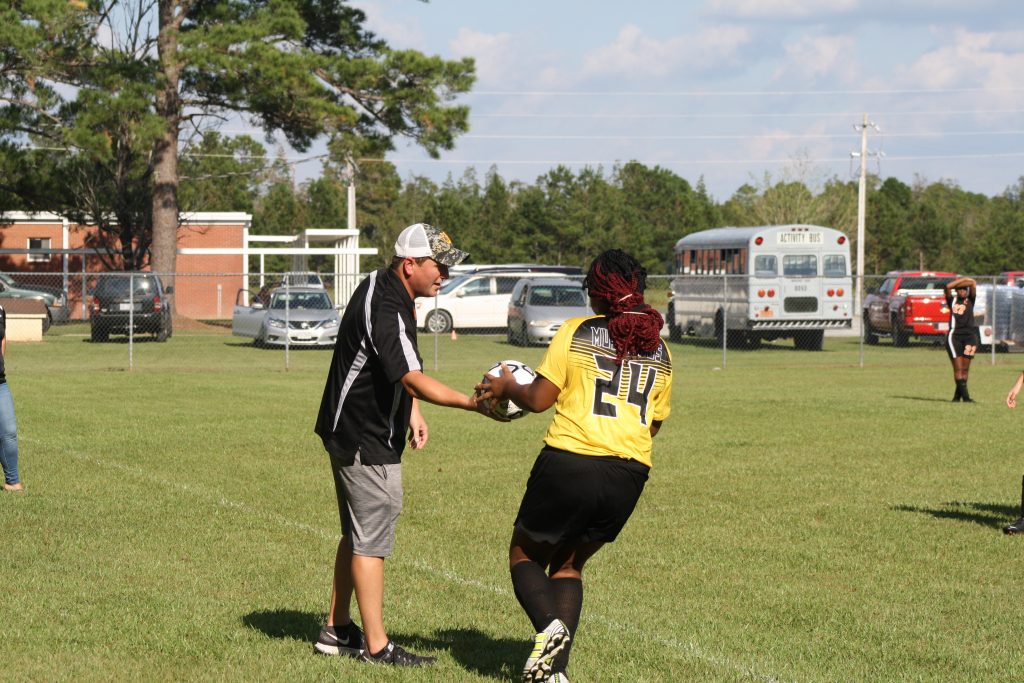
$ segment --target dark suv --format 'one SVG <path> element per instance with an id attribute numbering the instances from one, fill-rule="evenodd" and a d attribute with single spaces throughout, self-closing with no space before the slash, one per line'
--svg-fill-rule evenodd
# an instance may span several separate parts
<path id="1" fill-rule="evenodd" d="M 172 335 L 171 307 L 167 295 L 171 293 L 173 288 L 164 289 L 160 277 L 149 273 L 100 274 L 91 293 L 90 315 L 91 325 L 91 339 L 95 342 L 106 341 L 110 334 L 128 334 L 130 324 L 134 329 L 134 333 L 150 333 L 155 335 L 156 341 L 164 342 Z"/>

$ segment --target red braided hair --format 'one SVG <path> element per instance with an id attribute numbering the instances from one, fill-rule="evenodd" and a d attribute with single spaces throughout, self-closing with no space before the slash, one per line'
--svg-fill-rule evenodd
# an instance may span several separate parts
<path id="1" fill-rule="evenodd" d="M 591 265 L 584 283 L 590 295 L 607 302 L 609 306 L 608 321 L 609 332 L 617 353 L 615 362 L 620 365 L 625 357 L 656 351 L 661 343 L 660 334 L 663 324 L 663 316 L 644 301 L 643 293 L 646 287 L 647 272 L 640 263 L 625 251 L 614 249 L 600 254 Z"/>

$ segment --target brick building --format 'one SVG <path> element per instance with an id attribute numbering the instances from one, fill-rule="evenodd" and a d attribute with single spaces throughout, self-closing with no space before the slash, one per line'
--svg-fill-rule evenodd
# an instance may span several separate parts
<path id="1" fill-rule="evenodd" d="M 249 288 L 253 283 L 249 275 L 249 257 L 273 254 L 289 255 L 300 265 L 308 254 L 333 254 L 335 263 L 335 301 L 344 301 L 358 279 L 360 256 L 376 254 L 376 250 L 358 247 L 358 230 L 310 230 L 296 236 L 249 236 L 252 215 L 239 212 L 199 212 L 185 215 L 178 231 L 178 250 L 174 297 L 176 315 L 199 319 L 230 318 L 237 291 Z M 86 304 L 82 297 L 83 281 L 88 286 L 91 275 L 110 270 L 111 264 L 95 249 L 97 228 L 71 223 L 54 214 L 42 213 L 7 212 L 0 227 L 0 269 L 24 280 L 62 287 L 67 292 L 72 319 L 87 319 Z M 253 246 L 263 242 L 273 242 L 280 246 L 268 247 Z M 259 258 L 260 269 L 254 274 L 261 281 L 263 258 Z M 328 243 L 326 247 L 313 246 L 315 242 Z"/>

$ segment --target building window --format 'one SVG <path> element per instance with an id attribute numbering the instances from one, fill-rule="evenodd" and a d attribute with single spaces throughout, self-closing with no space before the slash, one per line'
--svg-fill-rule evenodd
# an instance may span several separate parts
<path id="1" fill-rule="evenodd" d="M 51 249 L 51 238 L 29 238 L 28 243 L 28 248 L 32 250 L 39 249 Z M 49 254 L 35 254 L 31 253 L 27 255 L 27 262 L 47 262 L 51 259 Z"/>

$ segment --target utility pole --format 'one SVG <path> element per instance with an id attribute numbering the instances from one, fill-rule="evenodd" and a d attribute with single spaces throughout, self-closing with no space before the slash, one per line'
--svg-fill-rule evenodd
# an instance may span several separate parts
<path id="1" fill-rule="evenodd" d="M 356 165 L 351 156 L 346 156 L 347 198 L 347 230 L 356 230 Z M 346 264 L 345 268 L 347 281 L 354 283 L 357 272 L 358 255 L 345 257 Z M 340 271 L 339 257 L 335 255 L 335 301 L 339 300 L 341 292 L 340 282 L 341 278 Z M 355 285 L 344 287 L 346 298 L 351 292 Z"/>
<path id="2" fill-rule="evenodd" d="M 864 242 L 866 202 L 867 160 L 868 155 L 867 142 L 867 134 L 870 127 L 879 130 L 877 125 L 869 121 L 866 112 L 860 125 L 854 125 L 854 129 L 861 131 L 861 143 L 859 152 L 851 152 L 851 157 L 860 157 L 860 169 L 858 195 L 857 235 L 856 278 L 854 313 L 855 325 L 862 325 L 862 307 L 864 284 Z"/>

